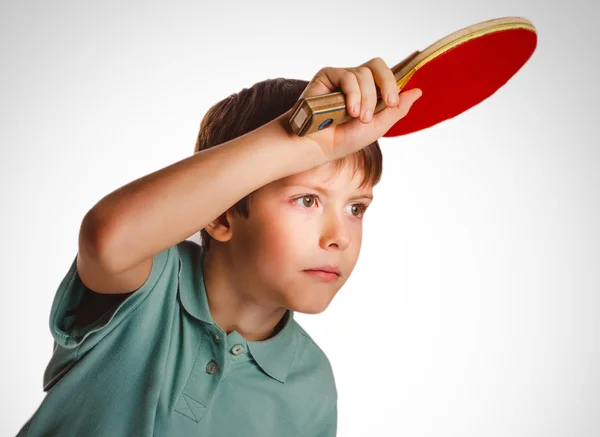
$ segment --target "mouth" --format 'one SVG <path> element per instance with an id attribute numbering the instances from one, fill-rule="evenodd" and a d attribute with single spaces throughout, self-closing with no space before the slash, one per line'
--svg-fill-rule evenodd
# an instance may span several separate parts
<path id="1" fill-rule="evenodd" d="M 304 270 L 305 273 L 316 279 L 317 279 L 328 282 L 336 281 L 340 276 L 340 274 L 336 272 L 327 271 L 323 270 L 314 270 L 310 269 L 312 270 Z"/>

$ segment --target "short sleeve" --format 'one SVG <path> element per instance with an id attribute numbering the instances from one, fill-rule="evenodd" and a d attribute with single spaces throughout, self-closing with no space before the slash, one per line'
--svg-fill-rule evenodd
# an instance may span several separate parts
<path id="1" fill-rule="evenodd" d="M 117 297 L 101 297 L 84 285 L 77 271 L 77 255 L 74 259 L 66 275 L 60 283 L 52 304 L 49 321 L 51 333 L 54 339 L 52 356 L 44 372 L 43 385 L 44 391 L 49 391 L 78 362 L 105 337 L 133 314 L 136 308 L 145 303 L 155 308 L 144 308 L 147 317 L 152 317 L 151 311 L 160 311 L 170 287 L 177 286 L 178 276 L 181 265 L 177 246 L 173 246 L 155 255 L 150 273 L 145 282 L 134 292 Z"/>
<path id="2" fill-rule="evenodd" d="M 55 295 L 50 312 L 50 330 L 55 342 L 55 350 L 58 346 L 68 349 L 72 349 L 82 346 L 85 341 L 87 350 L 100 340 L 106 333 L 124 320 L 152 291 L 161 276 L 170 257 L 177 258 L 177 254 L 170 252 L 177 251 L 176 247 L 172 247 L 154 255 L 151 271 L 145 282 L 134 292 L 119 296 L 98 296 L 83 283 L 77 271 L 77 254 L 66 275 L 61 282 Z M 95 309 L 88 308 L 91 304 Z"/>

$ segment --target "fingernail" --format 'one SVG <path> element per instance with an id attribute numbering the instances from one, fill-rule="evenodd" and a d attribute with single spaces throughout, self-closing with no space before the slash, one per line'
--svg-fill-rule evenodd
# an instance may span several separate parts
<path id="1" fill-rule="evenodd" d="M 390 92 L 388 95 L 388 102 L 391 104 L 396 105 L 398 102 L 398 97 L 397 93 L 393 92 Z"/>
<path id="2" fill-rule="evenodd" d="M 368 109 L 364 112 L 363 119 L 365 122 L 369 122 L 371 120 L 372 112 L 370 109 Z"/>

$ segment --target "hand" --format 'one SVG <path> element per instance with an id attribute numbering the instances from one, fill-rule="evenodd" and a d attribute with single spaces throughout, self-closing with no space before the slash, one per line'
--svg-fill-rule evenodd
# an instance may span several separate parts
<path id="1" fill-rule="evenodd" d="M 320 70 L 309 83 L 299 98 L 309 97 L 341 91 L 345 95 L 348 112 L 354 119 L 343 124 L 330 127 L 303 137 L 317 146 L 325 156 L 326 160 L 338 159 L 364 148 L 384 135 L 395 123 L 406 115 L 412 105 L 422 94 L 421 90 L 416 88 L 398 93 L 396 80 L 392 71 L 381 58 L 375 58 L 357 67 L 351 68 L 340 68 L 326 67 Z M 377 103 L 377 86 L 387 107 L 373 116 L 373 112 Z"/>

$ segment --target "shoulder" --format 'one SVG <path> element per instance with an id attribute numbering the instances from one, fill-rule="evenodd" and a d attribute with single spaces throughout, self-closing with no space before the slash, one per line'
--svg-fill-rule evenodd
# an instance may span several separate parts
<path id="1" fill-rule="evenodd" d="M 304 328 L 294 319 L 293 321 L 294 327 L 301 339 L 304 346 L 304 349 L 307 354 L 325 364 L 330 365 L 329 359 L 324 351 L 316 342 Z"/>
<path id="2" fill-rule="evenodd" d="M 178 254 L 181 262 L 186 263 L 190 262 L 193 263 L 197 263 L 200 258 L 203 254 L 203 247 L 199 244 L 193 241 L 189 240 L 183 240 L 174 247 Z"/>
<path id="3" fill-rule="evenodd" d="M 333 369 L 330 361 L 325 352 L 302 326 L 294 319 L 293 323 L 299 342 L 296 362 L 293 370 L 300 372 L 305 372 L 310 369 L 319 384 L 323 384 L 331 391 L 331 395 L 336 397 L 337 393 Z"/>
<path id="4" fill-rule="evenodd" d="M 302 401 L 295 411 L 296 416 L 302 418 L 302 422 L 312 428 L 302 435 L 335 435 L 335 429 L 337 418 L 337 406 L 338 394 L 333 370 L 330 361 L 325 352 L 301 325 L 294 320 L 294 326 L 298 343 L 296 359 L 288 377 L 288 381 L 293 381 L 294 391 L 294 396 Z"/>

